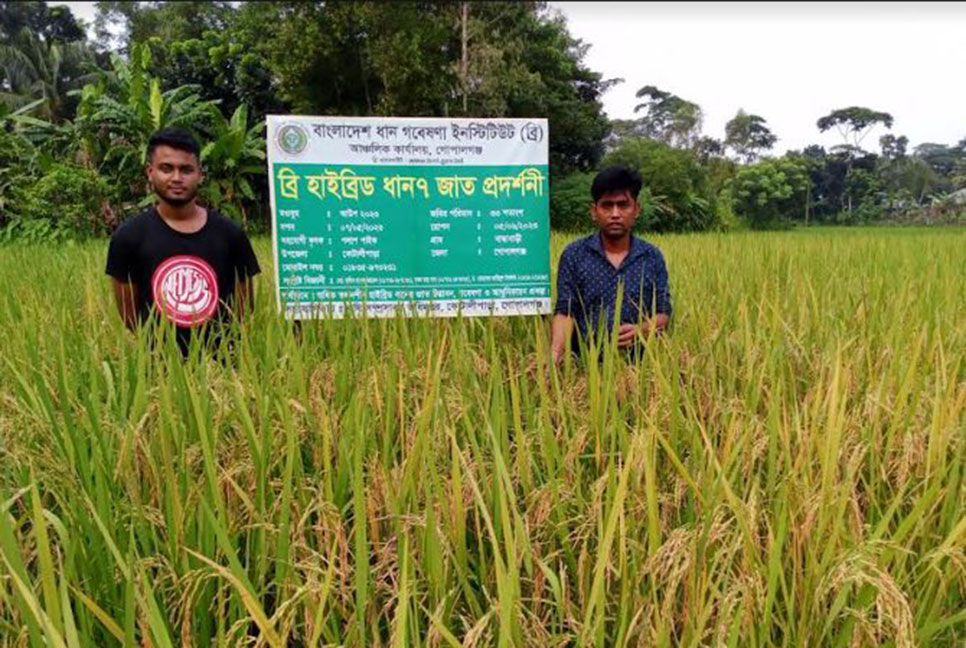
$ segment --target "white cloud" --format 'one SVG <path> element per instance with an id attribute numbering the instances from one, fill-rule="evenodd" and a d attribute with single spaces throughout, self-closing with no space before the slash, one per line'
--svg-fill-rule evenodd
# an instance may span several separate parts
<path id="1" fill-rule="evenodd" d="M 57 6 L 66 5 L 74 16 L 85 21 L 90 26 L 92 25 L 96 14 L 96 9 L 95 2 L 81 2 L 77 1 L 69 2 L 60 2 L 54 1 L 46 3 L 50 6 Z"/>
<path id="2" fill-rule="evenodd" d="M 604 96 L 605 111 L 613 118 L 632 118 L 636 89 L 651 84 L 699 104 L 705 113 L 704 132 L 722 138 L 725 123 L 741 108 L 764 117 L 779 139 L 775 152 L 817 143 L 829 146 L 842 142 L 836 133 L 820 134 L 815 124 L 818 118 L 836 108 L 858 105 L 891 113 L 895 119 L 891 133 L 908 135 L 912 145 L 927 141 L 951 144 L 966 136 L 966 88 L 958 77 L 966 65 L 966 49 L 962 44 L 966 28 L 966 3 L 579 3 L 555 2 L 550 5 L 566 15 L 571 33 L 592 45 L 585 62 L 607 78 L 622 77 L 626 80 Z M 863 141 L 864 147 L 878 151 L 877 138 L 888 131 L 880 127 Z"/>

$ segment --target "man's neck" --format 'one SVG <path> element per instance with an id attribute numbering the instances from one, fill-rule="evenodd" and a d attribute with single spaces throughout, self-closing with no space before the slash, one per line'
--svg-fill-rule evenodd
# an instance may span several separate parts
<path id="1" fill-rule="evenodd" d="M 207 210 L 200 207 L 193 200 L 189 203 L 179 206 L 172 205 L 161 199 L 157 205 L 157 211 L 166 224 L 177 231 L 185 233 L 193 233 L 199 231 L 207 221 Z"/>
<path id="2" fill-rule="evenodd" d="M 599 234 L 603 250 L 607 253 L 614 254 L 619 254 L 628 252 L 630 249 L 631 241 L 631 237 L 630 233 L 618 239 L 612 239 L 606 236 L 601 232 Z"/>

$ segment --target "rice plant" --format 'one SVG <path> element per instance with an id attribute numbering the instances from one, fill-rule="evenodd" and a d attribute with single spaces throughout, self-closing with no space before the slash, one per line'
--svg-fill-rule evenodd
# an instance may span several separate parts
<path id="1" fill-rule="evenodd" d="M 255 242 L 265 273 L 257 279 L 256 310 L 229 349 L 192 349 L 187 362 L 162 331 L 158 343 L 123 330 L 103 270 L 104 244 L 0 249 L 0 647 L 411 647 L 708 646 L 962 646 L 966 640 L 966 298 L 966 230 L 835 230 L 655 237 L 669 263 L 675 314 L 669 334 L 650 340 L 636 359 L 605 343 L 553 367 L 546 318 L 368 319 L 305 322 L 298 329 L 275 314 L 269 240 Z M 554 260 L 569 238 L 554 234 Z"/>

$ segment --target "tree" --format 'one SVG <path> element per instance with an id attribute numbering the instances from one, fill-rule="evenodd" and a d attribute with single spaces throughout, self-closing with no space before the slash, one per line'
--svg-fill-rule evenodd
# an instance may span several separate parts
<path id="1" fill-rule="evenodd" d="M 890 129 L 893 123 L 893 118 L 889 113 L 876 111 L 863 107 L 850 107 L 833 111 L 816 121 L 820 132 L 824 132 L 834 127 L 839 131 L 846 143 L 860 148 L 862 140 L 876 125 L 881 124 Z"/>
<path id="2" fill-rule="evenodd" d="M 890 134 L 886 134 L 880 137 L 879 141 L 883 157 L 889 161 L 893 161 L 905 157 L 908 143 L 908 138 L 905 136 L 897 136 Z"/>
<path id="3" fill-rule="evenodd" d="M 905 189 L 918 205 L 923 205 L 929 196 L 940 191 L 943 186 L 943 180 L 925 160 L 917 157 L 910 157 L 907 164 L 902 166 L 896 181 L 900 189 Z"/>
<path id="4" fill-rule="evenodd" d="M 644 186 L 641 193 L 642 212 L 641 225 L 644 229 L 655 231 L 700 231 L 709 229 L 717 224 L 717 200 L 705 169 L 691 150 L 674 148 L 663 142 L 654 139 L 635 138 L 626 140 L 615 150 L 606 156 L 603 163 L 607 165 L 616 164 L 628 166 L 637 169 L 641 174 Z"/>
<path id="5" fill-rule="evenodd" d="M 890 129 L 894 119 L 889 113 L 875 111 L 868 108 L 854 106 L 835 110 L 817 121 L 817 126 L 821 133 L 835 127 L 843 137 L 845 148 L 841 150 L 847 154 L 847 176 L 851 174 L 853 166 L 854 154 L 862 151 L 861 142 L 876 125 L 881 124 Z M 846 192 L 848 216 L 851 221 L 853 202 L 853 196 L 851 190 Z"/>
<path id="6" fill-rule="evenodd" d="M 703 163 L 705 163 L 713 157 L 723 156 L 725 152 L 725 145 L 721 140 L 708 136 L 701 136 L 694 144 L 693 149 Z"/>
<path id="7" fill-rule="evenodd" d="M 138 2 L 122 1 L 100 1 L 96 3 L 97 11 L 94 24 L 97 37 L 96 43 L 103 49 L 118 49 L 125 53 L 130 52 L 136 43 L 143 43 L 153 36 L 167 43 L 201 37 L 208 30 L 220 31 L 226 28 L 232 12 L 236 10 L 231 3 L 223 0 L 209 1 L 192 0 L 175 2 L 143 1 Z"/>
<path id="8" fill-rule="evenodd" d="M 589 210 L 591 199 L 590 189 L 594 174 L 577 172 L 567 175 L 558 179 L 552 179 L 549 200 L 550 223 L 553 230 L 574 231 L 581 231 L 589 229 L 592 225 Z"/>
<path id="9" fill-rule="evenodd" d="M 728 186 L 732 196 L 737 214 L 746 219 L 753 229 L 768 229 L 785 226 L 792 220 L 794 214 L 799 212 L 809 189 L 810 181 L 805 165 L 794 158 L 768 159 L 740 168 Z"/>
<path id="10" fill-rule="evenodd" d="M 266 58 L 248 42 L 246 33 L 233 24 L 230 28 L 217 31 L 208 29 L 201 37 L 167 43 L 155 35 L 145 42 L 151 50 L 151 74 L 160 78 L 162 87 L 171 88 L 181 85 L 198 85 L 201 96 L 207 100 L 218 100 L 223 114 L 231 114 L 241 105 L 246 105 L 252 118 L 261 122 L 266 114 L 288 112 L 288 105 L 278 98 L 276 83 Z"/>
<path id="11" fill-rule="evenodd" d="M 570 35 L 561 13 L 547 10 L 543 2 L 491 3 L 362 2 L 314 4 L 246 4 L 241 13 L 257 28 L 259 43 L 252 47 L 264 53 L 277 80 L 279 93 L 295 112 L 322 114 L 518 117 L 547 117 L 550 125 L 550 168 L 553 176 L 594 168 L 603 154 L 603 140 L 610 129 L 599 98 L 616 81 L 606 81 L 582 63 L 588 47 Z"/>
<path id="12" fill-rule="evenodd" d="M 922 199 L 920 193 L 932 183 L 922 174 L 923 166 L 931 175 L 935 175 L 921 159 L 907 156 L 908 137 L 886 134 L 879 138 L 882 154 L 876 169 L 876 175 L 880 185 L 882 197 L 882 208 L 887 212 L 894 212 L 906 209 L 914 203 L 919 204 Z M 923 182 L 915 181 L 918 176 Z"/>
<path id="13" fill-rule="evenodd" d="M 614 119 L 610 121 L 610 131 L 604 141 L 605 151 L 609 152 L 619 147 L 624 140 L 639 136 L 637 130 L 639 121 L 630 119 Z"/>
<path id="14" fill-rule="evenodd" d="M 812 145 L 801 151 L 790 151 L 783 157 L 795 160 L 803 164 L 810 179 L 810 186 L 803 205 L 795 207 L 791 213 L 795 220 L 802 213 L 807 221 L 837 223 L 867 220 L 880 216 L 886 206 L 886 186 L 880 176 L 883 163 L 883 159 L 873 153 L 857 152 L 849 145 L 840 145 L 827 152 L 822 146 Z M 858 210 L 851 214 L 842 208 L 850 192 L 858 204 Z M 848 173 L 850 164 L 853 168 L 853 174 Z"/>
<path id="15" fill-rule="evenodd" d="M 8 44 L 0 44 L 0 68 L 3 72 L 3 83 L 0 87 L 0 101 L 6 102 L 12 107 L 20 107 L 40 98 L 34 113 L 48 120 L 60 122 L 73 116 L 76 102 L 67 95 L 71 89 L 76 89 L 92 78 L 92 71 L 95 67 L 93 53 L 84 41 L 73 41 L 63 42 L 53 38 L 45 40 L 29 28 L 24 27 Z"/>
<path id="16" fill-rule="evenodd" d="M 915 155 L 923 160 L 939 175 L 945 177 L 950 175 L 957 166 L 957 162 L 964 158 L 962 147 L 948 146 L 941 144 L 929 142 L 925 142 L 916 146 L 914 150 Z"/>
<path id="17" fill-rule="evenodd" d="M 83 23 L 78 21 L 66 6 L 51 6 L 47 3 L 35 0 L 21 1 L 0 0 L 0 43 L 9 44 L 24 30 L 28 30 L 41 40 L 48 43 L 65 43 L 83 41 L 87 38 Z"/>
<path id="18" fill-rule="evenodd" d="M 958 190 L 966 187 L 966 137 L 958 142 L 954 148 L 958 153 L 958 158 L 950 177 L 953 187 Z"/>
<path id="19" fill-rule="evenodd" d="M 684 148 L 691 146 L 700 134 L 703 117 L 700 107 L 671 93 L 659 89 L 655 86 L 647 85 L 638 90 L 636 94 L 638 98 L 647 97 L 646 101 L 635 106 L 634 113 L 644 111 L 644 115 L 638 120 L 637 133 L 648 138 L 657 139 L 670 145 Z"/>
<path id="20" fill-rule="evenodd" d="M 609 132 L 610 126 L 604 113 L 601 98 L 608 89 L 619 83 L 620 79 L 603 79 L 601 74 L 589 69 L 583 61 L 590 46 L 572 37 L 567 28 L 566 21 L 558 11 L 544 11 L 544 4 L 533 3 L 527 13 L 516 18 L 509 16 L 509 25 L 518 25 L 519 32 L 511 38 L 519 44 L 519 49 L 510 55 L 516 60 L 517 80 L 507 85 L 507 117 L 547 117 L 550 130 L 549 158 L 551 174 L 557 177 L 576 171 L 589 171 L 597 167 L 604 153 L 603 142 Z M 518 11 L 523 5 L 507 3 Z"/>
<path id="21" fill-rule="evenodd" d="M 778 139 L 765 124 L 765 119 L 760 116 L 746 113 L 742 108 L 725 126 L 725 146 L 735 151 L 736 155 L 746 163 L 750 163 L 757 159 L 762 151 L 769 150 L 774 146 Z"/>
<path id="22" fill-rule="evenodd" d="M 4 227 L 11 218 L 11 206 L 20 187 L 30 184 L 37 172 L 37 164 L 38 152 L 29 139 L 13 126 L 15 117 L 24 112 L 23 108 L 18 111 L 13 110 L 0 102 L 0 227 Z"/>

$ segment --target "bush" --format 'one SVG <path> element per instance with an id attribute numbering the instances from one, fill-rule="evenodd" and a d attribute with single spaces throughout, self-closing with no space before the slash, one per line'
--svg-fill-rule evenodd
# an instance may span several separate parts
<path id="1" fill-rule="evenodd" d="M 33 182 L 36 176 L 34 161 L 36 157 L 36 151 L 29 141 L 18 132 L 11 129 L 8 123 L 0 120 L 0 227 L 4 226 L 16 216 L 15 209 L 16 197 L 18 193 L 24 186 Z"/>
<path id="2" fill-rule="evenodd" d="M 590 188 L 594 175 L 593 173 L 574 173 L 558 179 L 551 179 L 549 203 L 550 217 L 550 224 L 553 229 L 563 231 L 584 231 L 594 227 L 589 212 L 589 206 L 591 202 Z"/>
<path id="3" fill-rule="evenodd" d="M 570 232 L 584 232 L 594 230 L 596 226 L 589 211 L 592 199 L 590 189 L 595 173 L 574 173 L 558 180 L 552 180 L 549 203 L 551 227 L 556 230 Z M 653 196 L 646 185 L 642 189 L 638 199 L 641 207 L 640 216 L 635 226 L 636 231 L 648 230 L 648 225 L 665 219 L 670 209 L 661 196 Z M 708 209 L 707 204 L 700 204 L 695 209 Z"/>
<path id="4" fill-rule="evenodd" d="M 0 244 L 14 243 L 43 244 L 71 241 L 75 234 L 70 229 L 54 220 L 46 218 L 27 220 L 15 215 L 0 230 Z"/>
<path id="5" fill-rule="evenodd" d="M 3 119 L 4 115 L 0 115 L 0 244 L 9 242 L 46 243 L 67 240 L 72 236 L 70 224 L 60 221 L 57 209 L 44 209 L 46 203 L 66 204 L 71 208 L 76 197 L 74 193 L 57 187 L 57 178 L 46 179 L 43 167 L 52 168 L 49 156 L 44 154 L 26 137 L 13 120 Z"/>
<path id="6" fill-rule="evenodd" d="M 735 210 L 754 229 L 775 229 L 791 226 L 790 215 L 797 207 L 808 188 L 810 182 L 804 164 L 797 160 L 783 158 L 781 159 L 766 159 L 756 164 L 742 167 L 728 184 L 728 190 L 732 198 Z"/>
<path id="7" fill-rule="evenodd" d="M 20 223 L 19 228 L 30 227 L 24 224 L 31 221 L 50 221 L 54 230 L 65 229 L 82 236 L 98 236 L 110 232 L 109 224 L 103 216 L 104 205 L 109 189 L 106 181 L 95 172 L 83 166 L 64 162 L 50 163 L 44 174 L 31 183 L 18 189 L 11 210 Z"/>
<path id="8" fill-rule="evenodd" d="M 623 140 L 618 148 L 609 154 L 603 162 L 604 166 L 616 164 L 637 168 L 645 182 L 642 194 L 642 228 L 654 231 L 699 231 L 711 229 L 716 226 L 717 198 L 704 168 L 692 151 L 673 148 L 657 140 L 634 138 Z"/>

